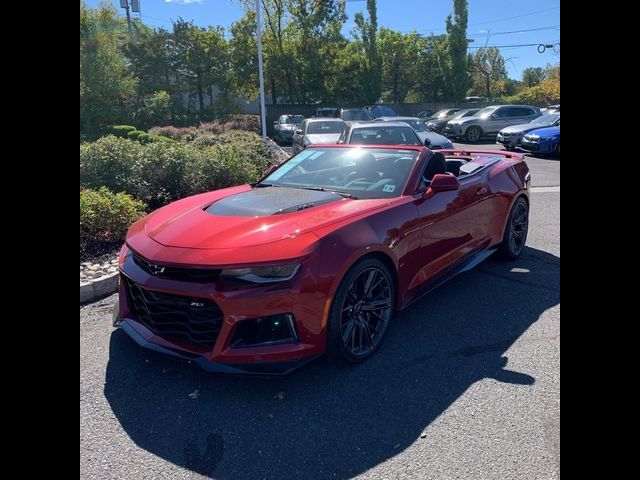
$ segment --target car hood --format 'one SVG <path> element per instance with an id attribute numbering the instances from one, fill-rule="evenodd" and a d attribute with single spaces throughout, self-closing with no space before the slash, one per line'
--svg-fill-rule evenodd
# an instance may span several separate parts
<path id="1" fill-rule="evenodd" d="M 452 142 L 446 137 L 437 133 L 433 132 L 416 132 L 424 145 L 425 139 L 429 139 L 432 145 L 447 145 Z"/>
<path id="2" fill-rule="evenodd" d="M 305 139 L 311 144 L 336 144 L 341 135 L 340 133 L 335 133 L 333 134 L 306 134 Z"/>
<path id="3" fill-rule="evenodd" d="M 164 246 L 194 249 L 232 249 L 269 244 L 313 232 L 317 228 L 388 205 L 390 199 L 367 199 L 357 200 L 345 198 L 336 193 L 281 187 L 252 188 L 247 185 L 212 192 L 187 198 L 166 206 L 147 216 L 131 228 L 129 236 L 142 233 Z"/>
<path id="4" fill-rule="evenodd" d="M 465 124 L 472 123 L 479 120 L 479 117 L 475 117 L 471 116 L 472 117 L 467 117 L 459 118 L 448 121 L 448 123 L 452 124 L 453 125 L 460 125 Z"/>
<path id="5" fill-rule="evenodd" d="M 528 133 L 532 135 L 535 134 L 535 135 L 539 135 L 541 137 L 548 137 L 559 136 L 560 134 L 560 127 L 543 127 L 545 128 L 540 128 L 532 130 Z"/>
<path id="6" fill-rule="evenodd" d="M 529 123 L 525 124 L 519 124 L 510 126 L 505 128 L 500 131 L 501 133 L 516 134 L 523 134 L 531 131 L 537 129 L 543 128 L 546 126 L 540 124 L 534 125 Z"/>

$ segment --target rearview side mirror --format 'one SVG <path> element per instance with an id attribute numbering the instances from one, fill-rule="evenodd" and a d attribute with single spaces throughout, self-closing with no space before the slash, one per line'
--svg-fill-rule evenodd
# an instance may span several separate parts
<path id="1" fill-rule="evenodd" d="M 425 147 L 429 147 L 431 144 L 431 142 L 429 138 L 426 138 L 424 141 L 424 145 Z"/>
<path id="2" fill-rule="evenodd" d="M 425 192 L 425 197 L 429 198 L 439 192 L 448 191 L 458 190 L 460 188 L 460 184 L 458 178 L 453 175 L 447 174 L 435 174 L 432 179 L 429 187 Z"/>
<path id="3" fill-rule="evenodd" d="M 278 121 L 274 121 L 273 123 L 274 127 L 278 125 Z"/>
<path id="4" fill-rule="evenodd" d="M 295 134 L 299 135 L 303 135 L 303 130 L 301 129 L 296 129 L 295 132 Z"/>

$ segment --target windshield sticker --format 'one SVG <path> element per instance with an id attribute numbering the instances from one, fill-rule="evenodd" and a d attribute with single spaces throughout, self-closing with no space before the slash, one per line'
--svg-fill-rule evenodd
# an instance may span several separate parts
<path id="1" fill-rule="evenodd" d="M 383 186 L 383 192 L 394 192 L 395 188 L 395 185 L 387 184 Z"/>

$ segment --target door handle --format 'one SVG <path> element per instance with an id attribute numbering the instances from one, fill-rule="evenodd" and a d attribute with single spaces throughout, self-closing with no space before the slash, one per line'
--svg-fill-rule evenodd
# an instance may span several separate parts
<path id="1" fill-rule="evenodd" d="M 488 190 L 487 187 L 481 187 L 477 190 L 476 195 L 481 196 L 486 194 Z"/>

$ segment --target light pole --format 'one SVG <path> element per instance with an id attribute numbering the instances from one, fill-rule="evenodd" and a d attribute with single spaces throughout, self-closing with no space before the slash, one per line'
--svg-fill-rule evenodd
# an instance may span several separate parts
<path id="1" fill-rule="evenodd" d="M 259 80 L 260 96 L 260 110 L 261 114 L 262 136 L 265 141 L 267 137 L 266 132 L 266 116 L 265 107 L 264 90 L 263 67 L 262 42 L 261 33 L 260 6 L 259 0 L 255 0 L 256 10 L 257 37 L 258 53 Z"/>

